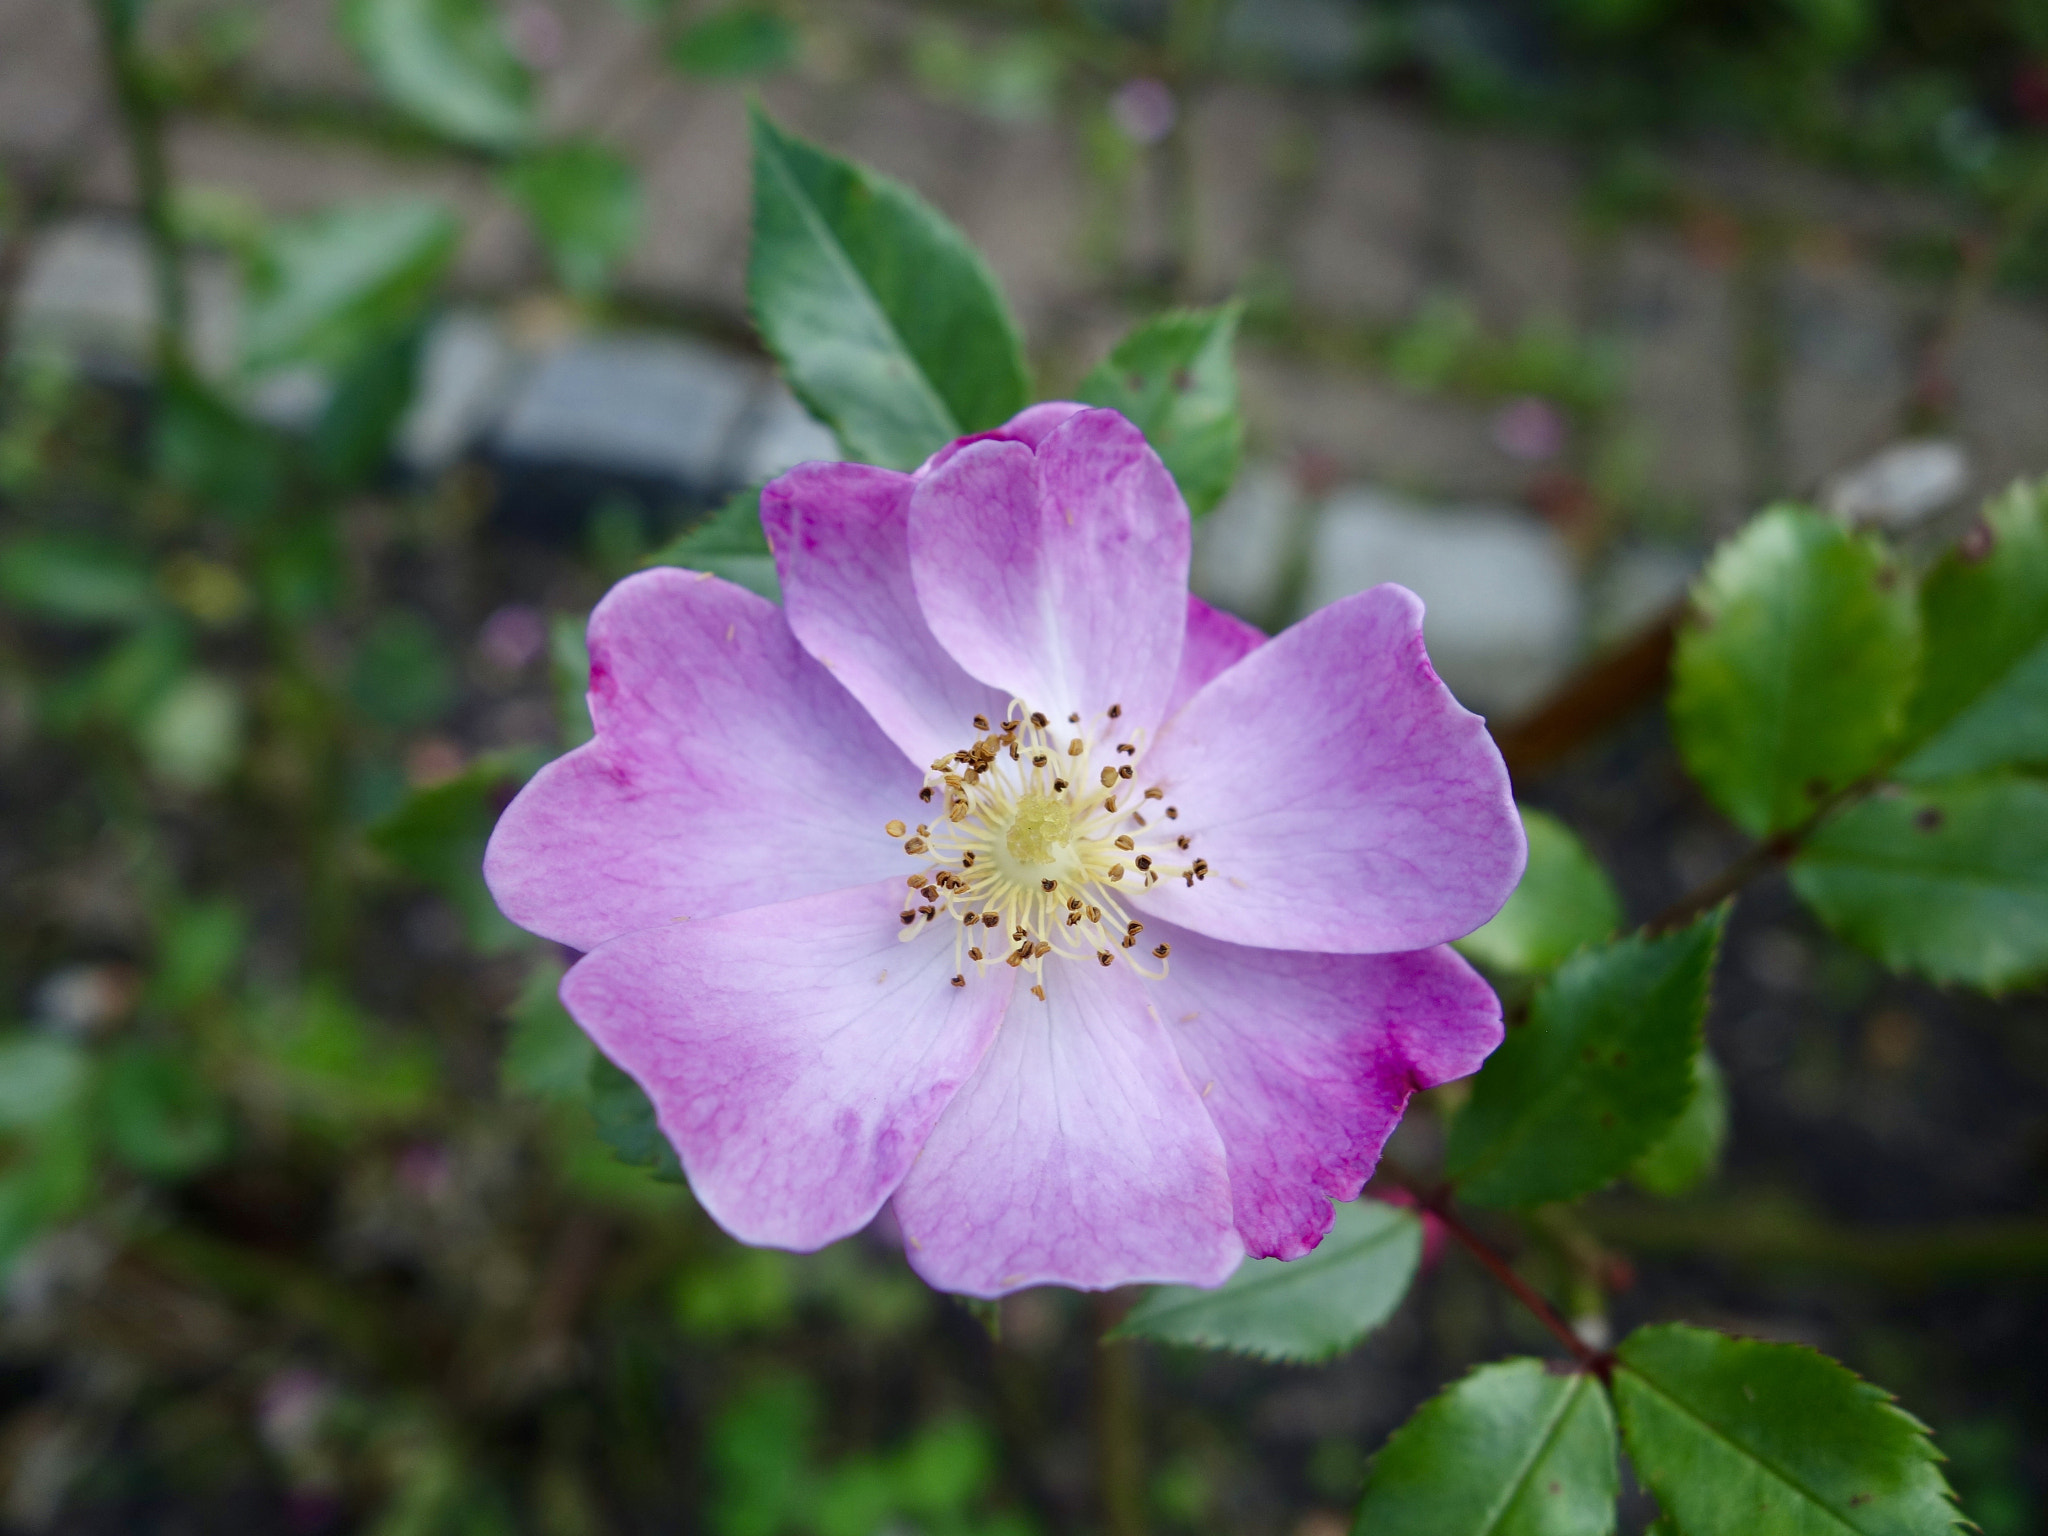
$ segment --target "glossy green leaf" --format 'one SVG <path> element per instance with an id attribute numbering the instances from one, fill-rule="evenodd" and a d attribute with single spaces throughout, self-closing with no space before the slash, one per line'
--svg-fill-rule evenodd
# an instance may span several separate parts
<path id="1" fill-rule="evenodd" d="M 554 145 L 526 156 L 505 172 L 502 185 L 528 218 L 564 287 L 582 298 L 602 293 L 614 270 L 640 237 L 643 215 L 640 181 L 631 163 L 604 145 L 583 140 Z"/>
<path id="2" fill-rule="evenodd" d="M 1823 823 L 1791 866 L 1794 888 L 1834 931 L 1890 966 L 1998 992 L 2048 975 L 2048 784 L 2032 778 L 1996 777 L 1876 794 Z"/>
<path id="3" fill-rule="evenodd" d="M 783 16 L 767 6 L 741 3 L 729 6 L 692 23 L 671 42 L 668 55 L 670 62 L 685 73 L 708 78 L 730 78 L 769 74 L 786 68 L 795 61 L 799 39 L 795 27 Z"/>
<path id="4" fill-rule="evenodd" d="M 219 1160 L 229 1150 L 230 1128 L 225 1107 L 207 1081 L 199 1075 L 187 1054 L 131 1041 L 111 1053 L 104 1066 L 98 1104 L 110 1149 L 130 1169 L 153 1179 L 174 1180 L 186 1178 Z"/>
<path id="5" fill-rule="evenodd" d="M 748 292 L 757 327 L 801 400 L 836 432 L 851 457 L 908 470 L 956 436 L 995 427 L 1027 404 L 1027 382 L 1018 333 L 985 262 L 958 230 L 908 188 L 787 135 L 758 110 L 753 114 L 754 198 Z"/>
<path id="6" fill-rule="evenodd" d="M 1674 1324 L 1642 1328 L 1621 1343 L 1613 1385 L 1623 1437 L 1634 1468 L 1686 1536 L 1931 1536 L 1959 1529 L 1962 1524 L 1924 1428 L 1880 1390 L 1811 1348 L 1729 1337 L 1709 1330 Z"/>
<path id="7" fill-rule="evenodd" d="M 563 967 L 550 959 L 535 965 L 508 1014 L 511 1026 L 500 1065 L 501 1083 L 507 1092 L 540 1099 L 579 1100 L 588 1097 L 595 1047 L 566 1011 L 558 996 Z"/>
<path id="8" fill-rule="evenodd" d="M 255 268 L 241 337 L 244 362 L 252 371 L 300 361 L 334 368 L 352 362 L 362 349 L 416 322 L 453 259 L 460 231 L 455 219 L 440 205 L 413 198 L 343 205 L 273 228 Z"/>
<path id="9" fill-rule="evenodd" d="M 1528 863 L 1519 885 L 1499 913 L 1486 925 L 1455 943 L 1457 948 L 1469 958 L 1498 972 L 1539 975 L 1547 973 L 1578 949 L 1609 939 L 1620 925 L 1622 914 L 1619 898 L 1606 872 L 1571 830 L 1548 813 L 1522 808 L 1520 813 L 1528 842 Z"/>
<path id="10" fill-rule="evenodd" d="M 1327 1359 L 1353 1347 L 1389 1316 L 1405 1295 L 1421 1257 L 1421 1224 L 1414 1212 L 1370 1200 L 1334 1206 L 1334 1227 L 1315 1250 L 1296 1260 L 1251 1259 L 1220 1287 L 1159 1286 L 1138 1303 L 1112 1335 L 1231 1351 L 1270 1360 L 1308 1361 Z"/>
<path id="11" fill-rule="evenodd" d="M 1638 1187 L 1657 1195 L 1676 1196 L 1701 1184 L 1717 1167 L 1728 1130 L 1728 1106 L 1723 1076 L 1710 1050 L 1703 1047 L 1695 1058 L 1693 1091 L 1678 1121 L 1631 1165 L 1629 1176 Z"/>
<path id="12" fill-rule="evenodd" d="M 1791 828 L 1807 819 L 1826 797 L 1875 767 L 1900 730 L 1917 667 L 1919 621 L 1908 580 L 1877 540 L 1812 511 L 1781 506 L 1760 516 L 1719 551 L 1693 594 L 1695 617 L 1681 632 L 1674 662 L 1671 720 L 1683 758 L 1715 804 L 1740 826 L 1759 835 Z"/>
<path id="13" fill-rule="evenodd" d="M 760 485 L 738 492 L 722 506 L 688 528 L 644 560 L 645 566 L 678 566 L 712 573 L 778 603 L 781 593 L 773 555 L 760 522 L 759 507 Z"/>
<path id="14" fill-rule="evenodd" d="M 1597 1378 L 1581 1373 L 1562 1374 L 1539 1360 L 1523 1358 L 1483 1366 L 1430 1399 L 1388 1441 L 1371 1463 L 1353 1529 L 1357 1536 L 1604 1536 L 1613 1530 L 1619 1485 L 1613 1415 Z"/>
<path id="15" fill-rule="evenodd" d="M 1528 1021 L 1515 1028 L 1474 1080 L 1471 1098 L 1452 1123 L 1446 1155 L 1447 1170 L 1467 1199 L 1482 1205 L 1525 1207 L 1583 1196 L 1616 1178 L 1677 1123 L 1691 1096 L 1711 973 L 1725 921 L 1726 908 L 1706 914 L 1685 929 L 1653 939 L 1638 934 L 1573 957 L 1534 995 Z"/>
<path id="16" fill-rule="evenodd" d="M 492 150 L 517 149 L 533 135 L 534 122 L 532 79 L 507 43 L 503 13 L 489 0 L 346 0 L 342 28 L 380 88 L 399 107 L 430 128 L 461 143 Z"/>
<path id="17" fill-rule="evenodd" d="M 1133 329 L 1078 386 L 1074 399 L 1093 405 L 1116 409 L 1139 427 L 1173 474 L 1192 514 L 1200 516 L 1220 502 L 1237 473 L 1244 435 L 1233 349 L 1242 306 L 1233 302 L 1213 309 L 1180 311 L 1161 315 Z"/>
<path id="18" fill-rule="evenodd" d="M 656 1178 L 674 1182 L 684 1182 L 681 1166 L 673 1147 L 659 1128 L 654 1107 L 635 1080 L 604 1056 L 593 1052 L 589 1072 L 589 1101 L 599 1136 L 622 1162 L 652 1170 Z"/>
<path id="19" fill-rule="evenodd" d="M 149 568 L 127 547 L 95 540 L 49 534 L 30 534 L 0 544 L 0 600 L 19 613 L 80 625 L 130 623 L 147 617 L 161 605 Z"/>
<path id="20" fill-rule="evenodd" d="M 1922 781 L 1964 776 L 2006 766 L 2048 763 L 2048 485 L 2017 485 L 1987 507 L 1983 523 L 1947 554 L 1925 580 L 1921 600 L 1926 642 L 1921 681 L 1909 715 L 1908 739 L 1919 744 L 1897 771 L 1901 778 Z"/>

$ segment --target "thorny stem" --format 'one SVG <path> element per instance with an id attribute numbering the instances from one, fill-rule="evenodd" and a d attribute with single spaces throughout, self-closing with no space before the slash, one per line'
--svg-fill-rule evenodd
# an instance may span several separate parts
<path id="1" fill-rule="evenodd" d="M 1679 898 L 1644 925 L 1651 936 L 1675 930 L 1736 893 L 1765 870 L 1792 857 L 1827 817 L 1870 794 L 1882 780 L 1880 769 L 1828 795 L 1803 821 L 1790 829 L 1757 842 L 1718 873 Z"/>
<path id="2" fill-rule="evenodd" d="M 1451 1186 L 1421 1180 L 1381 1157 L 1380 1168 L 1415 1197 L 1420 1207 L 1438 1220 L 1451 1235 L 1458 1239 L 1493 1277 L 1560 1342 L 1582 1368 L 1606 1380 L 1612 1369 L 1611 1357 L 1587 1344 L 1547 1299 L 1516 1272 L 1505 1257 L 1478 1235 L 1454 1209 Z"/>

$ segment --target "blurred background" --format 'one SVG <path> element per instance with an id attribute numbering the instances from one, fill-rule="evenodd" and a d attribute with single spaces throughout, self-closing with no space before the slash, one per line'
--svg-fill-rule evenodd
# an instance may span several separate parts
<path id="1" fill-rule="evenodd" d="M 475 875 L 492 817 L 535 764 L 583 738 L 581 624 L 596 596 L 741 488 L 836 447 L 775 378 L 745 316 L 749 93 L 792 130 L 906 181 L 962 225 L 1008 289 L 1047 398 L 1071 387 L 1133 321 L 1162 307 L 1239 300 L 1246 467 L 1197 537 L 1197 589 L 1268 627 L 1385 579 L 1420 591 L 1440 672 L 1501 736 L 1525 801 L 1561 814 L 1606 862 L 1641 920 L 1742 849 L 1677 770 L 1658 709 L 1671 613 L 1714 542 L 1774 499 L 1808 500 L 1927 548 L 2015 477 L 2048 471 L 2048 5 L 2017 0 L 1053 0 L 719 4 L 653 0 L 0 0 L 0 1528 L 52 1532 L 707 1533 L 1236 1532 L 1342 1536 L 1365 1458 L 1422 1398 L 1472 1363 L 1544 1341 L 1455 1253 L 1359 1352 L 1316 1369 L 1096 1344 L 1124 1301 L 1036 1291 L 975 1312 L 919 1286 L 882 1230 L 806 1258 L 737 1248 L 703 1217 L 552 996 L 566 955 L 508 928 Z M 1727 1166 L 1701 1191 L 1655 1206 L 1626 1190 L 1502 1240 L 1583 1318 L 1678 1317 L 1824 1346 L 1937 1425 L 1967 1512 L 1994 1536 L 2042 1530 L 2048 1485 L 2048 1006 L 2037 992 L 1995 1002 L 1884 976 L 1765 883 L 1739 909 L 1710 1026 L 1733 1104 Z M 766 561 L 699 536 L 690 561 L 769 588 Z M 1399 1134 L 1427 1167 L 1439 1120 L 1425 1103 Z"/>

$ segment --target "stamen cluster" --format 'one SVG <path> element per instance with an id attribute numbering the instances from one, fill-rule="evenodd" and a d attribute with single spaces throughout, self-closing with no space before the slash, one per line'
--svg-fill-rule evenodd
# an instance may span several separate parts
<path id="1" fill-rule="evenodd" d="M 1098 765 L 1095 743 L 1112 735 L 1122 707 L 1114 704 L 1088 730 L 1074 713 L 1062 730 L 1013 699 L 1009 717 L 996 724 L 976 715 L 972 742 L 930 764 L 919 798 L 941 809 L 939 821 L 910 826 L 894 820 L 884 830 L 923 866 L 906 881 L 914 895 L 900 915 L 906 940 L 938 922 L 952 926 L 959 965 L 956 988 L 997 962 L 1033 973 L 1032 992 L 1043 1001 L 1042 963 L 1055 955 L 1112 966 L 1120 953 L 1148 980 L 1164 977 L 1171 945 L 1140 946 L 1145 924 L 1131 917 L 1120 898 L 1164 879 L 1203 880 L 1210 870 L 1204 859 L 1183 860 L 1193 837 L 1174 826 L 1180 812 L 1164 802 L 1164 790 L 1137 783 L 1138 741 L 1118 741 Z"/>

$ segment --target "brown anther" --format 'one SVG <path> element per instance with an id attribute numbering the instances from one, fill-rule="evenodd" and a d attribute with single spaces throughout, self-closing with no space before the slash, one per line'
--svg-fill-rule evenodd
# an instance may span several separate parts
<path id="1" fill-rule="evenodd" d="M 1027 948 L 1014 951 L 1006 956 L 1004 963 L 1008 966 L 1014 968 L 1020 965 L 1023 960 L 1028 957 L 1029 952 Z"/>
<path id="2" fill-rule="evenodd" d="M 905 842 L 904 848 L 905 854 L 916 855 L 925 852 L 928 845 L 922 837 L 914 837 Z"/>
<path id="3" fill-rule="evenodd" d="M 1074 757 L 1082 756 L 1084 749 L 1084 741 L 1080 738 L 1075 738 L 1070 741 L 1067 750 L 1067 755 Z"/>
<path id="4" fill-rule="evenodd" d="M 1092 923 L 1100 921 L 1101 913 L 1099 908 L 1091 904 L 1086 909 L 1088 920 Z"/>
<path id="5" fill-rule="evenodd" d="M 914 911 L 904 911 L 899 914 L 902 925 L 908 926 L 915 922 L 917 913 Z"/>
<path id="6" fill-rule="evenodd" d="M 918 836 L 929 836 L 929 826 L 925 824 L 919 824 L 916 829 Z"/>
<path id="7" fill-rule="evenodd" d="M 971 947 L 968 951 L 968 956 L 972 961 L 980 962 L 984 957 L 982 950 L 977 947 Z"/>
<path id="8" fill-rule="evenodd" d="M 1067 914 L 1065 921 L 1066 926 L 1076 926 L 1081 920 L 1081 913 L 1071 912 Z"/>
<path id="9" fill-rule="evenodd" d="M 893 839 L 903 838 L 906 833 L 907 828 L 905 823 L 900 820 L 892 820 L 885 825 L 885 834 Z"/>
<path id="10" fill-rule="evenodd" d="M 932 801 L 934 793 L 933 787 L 928 785 L 920 790 L 919 797 L 922 801 L 928 804 Z"/>
<path id="11" fill-rule="evenodd" d="M 1113 882 L 1119 881 L 1125 872 L 1124 867 L 1121 863 L 1111 864 L 1106 877 Z"/>
<path id="12" fill-rule="evenodd" d="M 1147 870 L 1145 873 L 1144 888 L 1149 889 L 1152 884 L 1157 883 L 1159 876 L 1157 870 Z"/>
<path id="13" fill-rule="evenodd" d="M 1134 744 L 1128 743 L 1118 743 L 1115 749 L 1119 754 L 1134 756 L 1137 749 Z"/>
<path id="14" fill-rule="evenodd" d="M 1069 723 L 1079 724 L 1081 717 L 1077 711 L 1068 716 Z"/>
<path id="15" fill-rule="evenodd" d="M 1113 767 L 1105 766 L 1100 772 L 1100 779 L 1104 788 L 1113 787 L 1117 779 L 1117 770 Z"/>
<path id="16" fill-rule="evenodd" d="M 1006 735 L 1014 734 L 1023 721 L 1005 719 L 1001 726 L 1001 731 Z"/>
<path id="17" fill-rule="evenodd" d="M 986 715 L 978 714 L 973 717 L 972 723 L 977 730 L 986 733 L 992 728 Z"/>
<path id="18" fill-rule="evenodd" d="M 1063 793 L 1069 788 L 1069 781 L 1059 778 L 1055 778 L 1053 782 L 1053 789 L 1056 794 Z"/>
<path id="19" fill-rule="evenodd" d="M 1195 876 L 1191 869 L 1183 872 L 1183 877 L 1188 888 L 1192 889 L 1195 883 Z"/>
<path id="20" fill-rule="evenodd" d="M 1113 703 L 1109 708 L 1107 712 L 1108 718 L 1115 719 L 1121 716 L 1122 710 L 1120 704 Z"/>
<path id="21" fill-rule="evenodd" d="M 960 974 L 956 974 L 951 983 L 955 988 L 964 988 L 966 985 L 966 978 Z"/>
<path id="22" fill-rule="evenodd" d="M 968 814 L 968 806 L 965 800 L 956 801 L 949 805 L 947 814 L 949 822 L 956 823 L 963 822 Z"/>
<path id="23" fill-rule="evenodd" d="M 1116 797 L 1112 795 L 1106 799 L 1104 809 L 1106 814 L 1114 814 L 1117 807 L 1117 801 Z"/>
<path id="24" fill-rule="evenodd" d="M 1141 828 L 1148 826 L 1149 824 L 1142 814 L 1135 812 L 1130 813 L 1133 821 Z"/>
<path id="25" fill-rule="evenodd" d="M 1116 770 L 1119 777 L 1126 780 L 1131 779 L 1134 775 L 1134 769 L 1129 765 L 1123 765 Z"/>
<path id="26" fill-rule="evenodd" d="M 975 865 L 976 855 L 973 851 L 963 853 L 961 861 L 963 868 L 971 868 Z"/>
<path id="27" fill-rule="evenodd" d="M 1028 931 L 1023 925 L 1018 925 L 1012 930 L 1011 937 L 1013 941 L 1022 941 L 1027 935 Z"/>
<path id="28" fill-rule="evenodd" d="M 1106 950 L 1098 951 L 1098 958 L 1099 962 L 1102 966 L 1107 967 L 1113 963 L 1114 957 L 1113 953 Z"/>
<path id="29" fill-rule="evenodd" d="M 1033 985 L 1030 989 L 1034 996 L 1043 1002 L 1046 995 L 1042 985 Z"/>
<path id="30" fill-rule="evenodd" d="M 1120 850 L 1129 851 L 1136 847 L 1133 838 L 1127 834 L 1116 837 L 1114 845 Z"/>
<path id="31" fill-rule="evenodd" d="M 970 911 L 965 914 L 962 920 L 964 925 L 970 927 L 978 925 L 979 917 L 977 913 Z"/>
<path id="32" fill-rule="evenodd" d="M 1186 850 L 1190 845 L 1190 841 L 1189 837 L 1185 835 L 1181 835 L 1176 840 L 1176 844 L 1179 849 Z"/>
<path id="33" fill-rule="evenodd" d="M 920 873 L 907 877 L 907 886 L 914 891 L 920 889 L 927 881 L 927 877 Z"/>
<path id="34" fill-rule="evenodd" d="M 1141 933 L 1144 929 L 1143 923 L 1139 921 L 1133 920 L 1127 923 L 1127 933 L 1134 935 Z"/>
<path id="35" fill-rule="evenodd" d="M 1033 752 L 1031 761 L 1035 767 L 1045 767 L 1049 761 L 1048 754 L 1041 752 Z"/>
<path id="36" fill-rule="evenodd" d="M 1128 949 L 1134 947 L 1137 941 L 1134 936 L 1126 935 L 1120 942 L 1122 948 Z"/>
<path id="37" fill-rule="evenodd" d="M 1079 911 L 1083 905 L 1082 901 L 1078 898 L 1070 898 L 1066 904 L 1068 910 L 1073 911 Z"/>
<path id="38" fill-rule="evenodd" d="M 1041 880 L 1041 886 L 1042 890 L 1048 893 L 1054 892 L 1057 888 L 1057 881 L 1052 878 L 1045 878 Z"/>
<path id="39" fill-rule="evenodd" d="M 938 893 L 936 885 L 926 885 L 921 892 L 927 902 L 936 901 Z"/>
<path id="40" fill-rule="evenodd" d="M 929 904 L 922 905 L 917 909 L 923 916 L 929 920 L 935 916 L 935 907 Z"/>
<path id="41" fill-rule="evenodd" d="M 1012 760 L 1016 761 L 1020 759 L 1020 749 L 1013 743 L 1008 746 L 1009 754 Z"/>
<path id="42" fill-rule="evenodd" d="M 1146 789 L 1144 792 L 1144 799 L 1163 799 L 1163 790 L 1155 786 Z"/>
<path id="43" fill-rule="evenodd" d="M 1034 711 L 1029 716 L 1030 722 L 1034 728 L 1043 729 L 1049 724 L 1049 718 L 1041 712 Z"/>
<path id="44" fill-rule="evenodd" d="M 1150 856 L 1141 854 L 1135 860 L 1136 867 L 1141 870 L 1150 870 L 1152 863 Z"/>
<path id="45" fill-rule="evenodd" d="M 1177 807 L 1169 806 L 1166 809 L 1166 815 L 1169 820 L 1177 819 L 1178 815 Z"/>
<path id="46" fill-rule="evenodd" d="M 1192 865 L 1192 871 L 1198 879 L 1205 878 L 1209 868 L 1206 860 L 1197 858 Z"/>
<path id="47" fill-rule="evenodd" d="M 1052 946 L 1048 941 L 1039 941 L 1033 946 L 1032 953 L 1034 958 L 1042 958 L 1051 952 Z"/>
<path id="48" fill-rule="evenodd" d="M 983 914 L 982 922 L 985 927 L 994 928 L 998 926 L 1000 921 L 999 915 L 993 912 Z"/>

